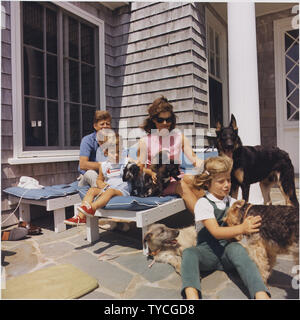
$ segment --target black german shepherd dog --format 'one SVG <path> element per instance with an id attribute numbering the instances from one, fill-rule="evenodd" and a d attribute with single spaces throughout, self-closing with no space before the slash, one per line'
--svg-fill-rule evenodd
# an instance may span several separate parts
<path id="1" fill-rule="evenodd" d="M 250 184 L 259 182 L 265 204 L 271 204 L 270 189 L 274 184 L 278 184 L 287 204 L 299 207 L 299 203 L 296 195 L 294 177 L 294 168 L 290 159 L 288 153 L 276 147 L 252 146 L 243 146 L 241 140 L 238 135 L 238 129 L 235 117 L 231 114 L 231 121 L 229 127 L 223 127 L 218 121 L 216 126 L 217 142 L 217 148 L 220 156 L 227 155 L 233 159 L 233 168 L 231 174 L 232 185 L 231 188 L 231 195 L 237 199 L 239 185 L 242 190 L 242 196 L 245 201 L 248 201 Z"/>

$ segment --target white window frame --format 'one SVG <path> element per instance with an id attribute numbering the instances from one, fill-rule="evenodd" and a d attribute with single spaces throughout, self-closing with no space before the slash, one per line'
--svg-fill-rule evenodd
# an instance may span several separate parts
<path id="1" fill-rule="evenodd" d="M 11 43 L 12 57 L 11 61 L 12 67 L 12 102 L 13 124 L 13 158 L 8 158 L 8 164 L 42 163 L 51 162 L 77 161 L 79 158 L 79 148 L 76 150 L 41 150 L 23 151 L 23 136 L 22 131 L 23 123 L 22 104 L 23 106 L 22 85 L 22 81 L 23 77 L 22 70 L 21 34 L 22 30 L 21 21 L 21 1 L 11 1 Z M 99 102 L 101 111 L 106 109 L 105 92 L 105 52 L 104 21 L 84 11 L 75 5 L 65 2 L 59 1 L 61 2 L 52 2 L 56 5 L 75 15 L 88 21 L 98 27 L 99 33 L 99 87 L 100 97 Z"/>
<path id="2" fill-rule="evenodd" d="M 226 27 L 222 25 L 222 24 L 211 12 L 207 7 L 205 11 L 206 19 L 206 32 L 207 32 L 206 36 L 208 40 L 208 24 L 219 34 L 220 56 L 220 62 L 221 66 L 220 71 L 220 75 L 221 75 L 220 79 L 209 73 L 209 66 L 207 72 L 208 72 L 207 81 L 209 78 L 209 76 L 219 81 L 221 80 L 223 85 L 222 89 L 223 101 L 223 118 L 225 122 L 229 119 L 228 86 L 228 71 L 227 64 L 228 66 L 227 55 L 227 38 Z M 210 111 L 209 114 L 209 118 L 208 122 L 210 127 Z M 209 45 L 207 41 L 207 50 L 209 50 Z M 209 62 L 207 61 L 207 67 Z M 209 93 L 209 87 L 208 89 L 208 95 Z M 214 127 L 209 129 L 215 129 Z"/>
<path id="3" fill-rule="evenodd" d="M 274 21 L 274 47 L 275 69 L 275 76 L 276 98 L 276 108 L 277 128 L 277 132 L 278 140 L 281 144 L 282 132 L 282 124 L 287 128 L 295 128 L 299 127 L 299 121 L 288 121 L 286 118 L 287 111 L 286 100 L 285 65 L 285 59 L 284 54 L 281 53 L 284 51 L 284 40 L 282 37 L 286 30 L 292 29 L 292 17 L 288 17 L 283 19 Z M 283 123 L 281 119 L 284 119 Z M 284 108 L 281 107 L 284 106 Z"/>

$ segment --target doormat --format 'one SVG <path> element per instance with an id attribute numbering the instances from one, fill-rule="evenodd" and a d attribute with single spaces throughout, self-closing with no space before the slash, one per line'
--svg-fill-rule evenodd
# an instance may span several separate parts
<path id="1" fill-rule="evenodd" d="M 15 277 L 6 281 L 6 289 L 2 289 L 2 299 L 73 299 L 78 298 L 90 292 L 99 286 L 98 281 L 94 278 L 70 264 L 63 264 L 61 265 L 53 266 L 35 271 L 30 273 Z"/>

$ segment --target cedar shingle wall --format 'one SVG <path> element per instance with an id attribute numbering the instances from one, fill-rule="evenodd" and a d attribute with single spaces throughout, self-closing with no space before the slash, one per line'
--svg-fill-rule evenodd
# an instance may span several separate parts
<path id="1" fill-rule="evenodd" d="M 179 128 L 207 127 L 207 66 L 205 50 L 205 29 L 204 4 L 170 2 L 156 3 L 144 2 L 132 2 L 127 6 L 112 11 L 98 3 L 73 2 L 73 4 L 105 21 L 105 61 L 106 83 L 106 104 L 113 117 L 113 128 L 119 128 L 119 120 L 127 121 L 127 126 L 129 130 L 140 126 L 147 113 L 147 107 L 157 96 L 164 95 L 174 104 Z M 2 189 L 12 185 L 16 185 L 22 175 L 31 176 L 39 180 L 42 185 L 47 185 L 73 182 L 76 178 L 78 162 L 52 163 L 46 164 L 8 165 L 7 159 L 13 155 L 12 125 L 11 78 L 10 27 L 10 2 L 1 2 L 7 9 L 7 15 L 8 28 L 2 31 L 2 109 Z M 9 210 L 6 195 L 2 194 L 2 212 Z M 125 133 L 121 128 L 120 133 Z"/>
<path id="2" fill-rule="evenodd" d="M 106 46 L 106 85 L 107 107 L 111 112 L 116 123 L 120 120 L 126 121 L 127 126 L 126 130 L 119 130 L 123 134 L 127 131 L 140 126 L 147 114 L 147 108 L 154 99 L 161 95 L 165 95 L 174 106 L 179 128 L 192 128 L 196 126 L 207 127 L 207 93 L 205 39 L 204 6 L 200 5 L 195 6 L 190 3 L 145 3 L 133 2 L 127 13 L 123 13 L 120 19 L 116 19 L 115 27 L 111 26 L 112 32 L 107 37 L 111 46 Z"/>

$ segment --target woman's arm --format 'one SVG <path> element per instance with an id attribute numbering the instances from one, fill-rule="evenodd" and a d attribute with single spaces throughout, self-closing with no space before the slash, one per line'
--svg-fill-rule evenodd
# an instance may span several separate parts
<path id="1" fill-rule="evenodd" d="M 192 149 L 192 148 L 188 139 L 183 135 L 182 136 L 182 149 L 184 153 L 187 157 L 192 163 L 194 167 L 201 167 L 204 161 L 198 158 L 197 156 Z"/>
<path id="2" fill-rule="evenodd" d="M 151 170 L 150 168 L 146 168 L 147 158 L 147 147 L 145 143 L 142 139 L 140 139 L 138 144 L 137 157 L 137 163 L 140 168 L 140 171 L 151 176 L 154 183 L 156 183 L 157 178 L 156 177 L 156 173 Z"/>
<path id="3" fill-rule="evenodd" d="M 213 236 L 217 239 L 229 239 L 234 238 L 240 235 L 254 233 L 259 231 L 259 227 L 261 224 L 261 217 L 259 216 L 250 216 L 245 219 L 243 223 L 239 225 L 230 227 L 225 226 L 223 227 L 218 225 L 217 221 L 215 218 L 203 220 L 202 221 L 203 224 Z"/>

